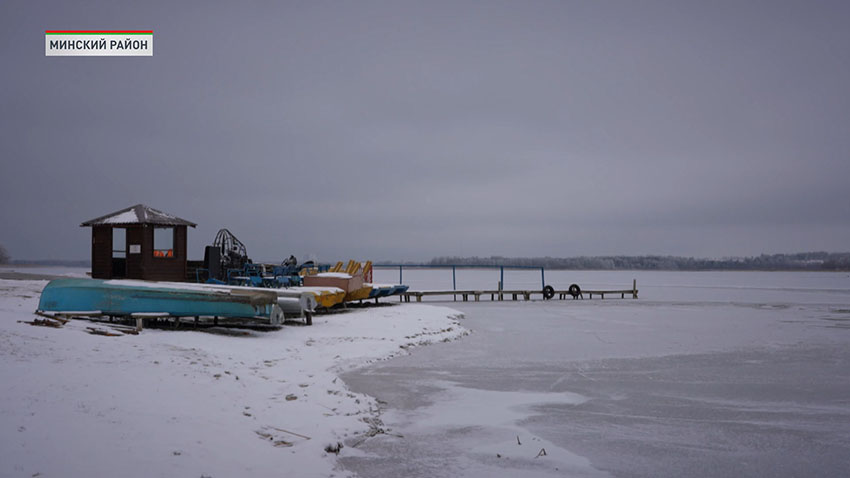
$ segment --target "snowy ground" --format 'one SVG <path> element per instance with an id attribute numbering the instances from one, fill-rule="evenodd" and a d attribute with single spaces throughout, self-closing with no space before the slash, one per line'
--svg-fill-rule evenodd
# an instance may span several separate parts
<path id="1" fill-rule="evenodd" d="M 367 391 L 381 400 L 383 425 L 393 432 L 371 438 L 358 446 L 362 454 L 340 460 L 349 469 L 369 477 L 612 476 L 672 477 L 691 476 L 846 476 L 850 460 L 850 274 L 805 273 L 547 272 L 548 282 L 562 289 L 574 281 L 584 286 L 627 286 L 637 277 L 641 300 L 450 303 L 464 314 L 472 334 L 460 341 L 417 349 L 413 354 L 342 375 L 353 391 Z M 405 271 L 406 280 L 419 288 L 451 288 L 451 271 Z M 492 271 L 465 271 L 457 276 L 474 288 L 499 276 Z M 506 283 L 539 280 L 539 274 L 512 274 Z"/>
<path id="2" fill-rule="evenodd" d="M 314 318 L 314 326 L 288 326 L 281 330 L 234 337 L 195 331 L 146 330 L 138 336 L 104 337 L 85 333 L 86 321 L 72 321 L 61 329 L 31 326 L 17 321 L 32 320 L 44 280 L 0 280 L 0 445 L 0 476 L 79 477 L 104 476 L 140 477 L 163 476 L 214 477 L 247 476 L 344 476 L 351 473 L 337 469 L 337 455 L 325 451 L 326 446 L 361 441 L 364 434 L 380 432 L 380 423 L 372 421 L 377 404 L 372 397 L 350 391 L 337 375 L 360 366 L 401 354 L 418 345 L 455 339 L 465 333 L 452 309 L 427 305 L 387 306 Z M 358 455 L 353 447 L 344 447 L 339 456 Z"/>

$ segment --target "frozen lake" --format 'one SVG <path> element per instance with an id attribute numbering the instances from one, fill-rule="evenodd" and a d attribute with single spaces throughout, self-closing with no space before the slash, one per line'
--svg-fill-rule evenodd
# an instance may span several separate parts
<path id="1" fill-rule="evenodd" d="M 641 299 L 450 303 L 467 316 L 461 323 L 474 332 L 459 341 L 415 349 L 412 354 L 342 376 L 352 390 L 373 395 L 385 403 L 382 418 L 387 433 L 363 441 L 340 461 L 361 476 L 468 476 L 845 476 L 850 463 L 850 273 L 705 272 L 628 272 L 546 271 L 546 282 L 560 289 L 576 282 L 584 288 L 628 288 L 636 278 Z M 404 270 L 404 281 L 414 289 L 452 289 L 451 270 Z M 458 288 L 493 288 L 500 277 L 497 270 L 458 270 Z M 540 287 L 540 272 L 506 271 L 505 288 Z M 397 282 L 398 270 L 376 270 L 375 282 Z"/>

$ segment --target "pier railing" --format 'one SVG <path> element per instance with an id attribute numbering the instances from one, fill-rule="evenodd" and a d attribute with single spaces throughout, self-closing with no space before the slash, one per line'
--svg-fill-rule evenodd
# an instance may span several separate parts
<path id="1" fill-rule="evenodd" d="M 434 296 L 452 296 L 455 302 L 460 295 L 462 301 L 468 301 L 471 295 L 476 303 L 480 300 L 481 296 L 489 296 L 491 301 L 504 301 L 506 296 L 515 301 L 521 298 L 527 301 L 536 293 L 546 299 L 546 291 L 542 290 L 486 290 L 416 291 L 409 291 L 401 294 L 401 301 L 410 302 L 411 298 L 415 298 L 416 302 L 421 302 L 423 297 Z M 552 296 L 562 300 L 568 297 L 575 299 L 584 299 L 586 294 L 590 300 L 595 295 L 602 299 L 607 295 L 612 296 L 619 295 L 622 300 L 629 296 L 633 299 L 638 299 L 638 290 L 634 279 L 632 289 L 602 290 L 554 290 Z"/>
<path id="2" fill-rule="evenodd" d="M 453 290 L 457 290 L 457 269 L 498 269 L 500 273 L 499 289 L 503 289 L 505 284 L 504 275 L 506 269 L 511 270 L 540 270 L 541 290 L 545 287 L 545 269 L 541 266 L 522 266 L 490 265 L 444 264 L 438 265 L 424 264 L 397 264 L 385 263 L 383 264 L 374 264 L 372 268 L 387 268 L 398 269 L 399 273 L 399 284 L 403 284 L 403 273 L 404 269 L 442 269 L 451 270 Z"/>

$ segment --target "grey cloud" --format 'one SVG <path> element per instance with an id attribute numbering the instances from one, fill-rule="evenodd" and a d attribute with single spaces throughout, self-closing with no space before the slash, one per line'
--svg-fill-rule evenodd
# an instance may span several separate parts
<path id="1" fill-rule="evenodd" d="M 205 2 L 92 3 L 84 9 L 60 2 L 5 2 L 0 17 L 0 51 L 6 67 L 0 81 L 1 241 L 15 258 L 83 258 L 88 256 L 88 231 L 76 226 L 83 220 L 141 202 L 200 223 L 190 234 L 190 247 L 197 257 L 219 227 L 230 227 L 260 259 L 312 253 L 329 260 L 356 255 L 378 259 L 416 259 L 455 254 L 548 255 L 667 253 L 694 255 L 728 255 L 815 249 L 846 250 L 850 237 L 846 177 L 850 177 L 850 99 L 849 8 L 844 2 L 361 2 L 216 5 Z M 44 58 L 41 45 L 46 28 L 130 28 L 155 29 L 154 58 Z"/>

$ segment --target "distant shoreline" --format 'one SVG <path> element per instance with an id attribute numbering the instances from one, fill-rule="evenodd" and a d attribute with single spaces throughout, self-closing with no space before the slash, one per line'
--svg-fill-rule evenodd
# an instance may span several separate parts
<path id="1" fill-rule="evenodd" d="M 781 271 L 785 272 L 802 271 L 842 272 L 850 271 L 850 253 L 804 252 L 789 254 L 765 254 L 747 257 L 731 257 L 719 259 L 653 255 L 631 256 L 622 255 L 616 256 L 542 257 L 523 258 L 494 256 L 488 257 L 439 257 L 433 259 L 427 264 L 433 266 L 470 266 L 541 267 L 550 270 L 604 270 L 618 271 L 625 270 L 648 271 L 654 270 L 675 271 Z"/>
<path id="2" fill-rule="evenodd" d="M 7 267 L 11 266 L 18 267 L 47 267 L 51 266 L 56 267 L 56 266 L 63 267 L 90 267 L 90 260 L 14 260 L 5 264 L 0 264 L 0 267 Z"/>
<path id="3" fill-rule="evenodd" d="M 68 278 L 65 276 L 50 274 L 42 274 L 26 273 L 11 271 L 4 271 L 0 270 L 0 279 L 9 280 L 50 280 L 64 278 Z"/>

